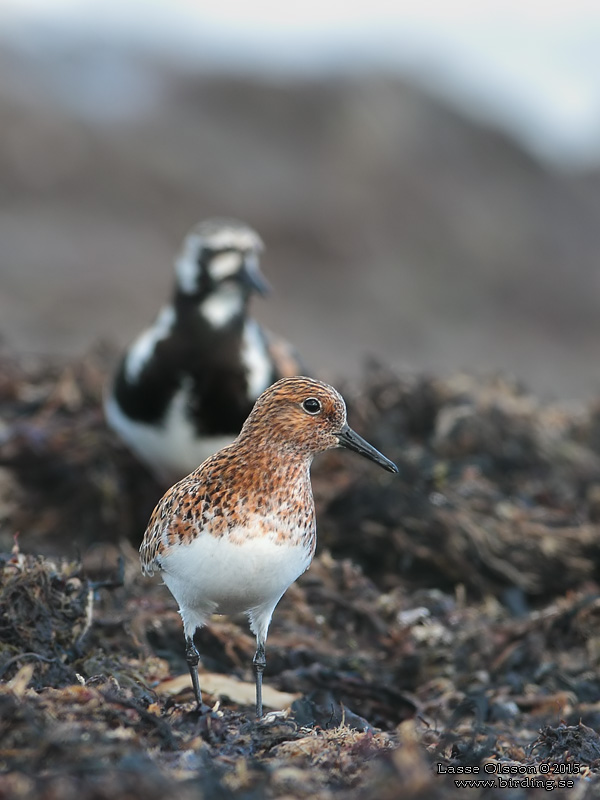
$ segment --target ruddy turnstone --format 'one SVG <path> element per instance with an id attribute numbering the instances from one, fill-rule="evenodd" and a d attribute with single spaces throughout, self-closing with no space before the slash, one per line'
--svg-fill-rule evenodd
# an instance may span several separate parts
<path id="1" fill-rule="evenodd" d="M 260 394 L 280 377 L 291 376 L 303 371 L 292 346 L 263 328 L 247 313 L 252 292 L 266 293 L 268 285 L 260 271 L 258 258 L 263 243 L 255 231 L 243 223 L 228 219 L 210 219 L 196 225 L 186 237 L 175 263 L 176 279 L 172 301 L 161 310 L 154 323 L 133 342 L 121 362 L 105 402 L 107 421 L 137 456 L 167 485 L 189 473 L 209 456 L 233 440 Z"/>
<path id="2" fill-rule="evenodd" d="M 398 467 L 347 426 L 345 401 L 332 386 L 303 376 L 280 379 L 260 396 L 235 441 L 207 459 L 202 465 L 167 491 L 153 512 L 140 549 L 142 572 L 151 576 L 158 569 L 178 604 L 183 622 L 187 660 L 197 704 L 201 709 L 201 694 L 197 668 L 200 657 L 193 640 L 196 629 L 204 625 L 211 614 L 247 614 L 252 632 L 256 635 L 257 649 L 253 661 L 256 685 L 256 715 L 262 717 L 262 675 L 266 664 L 265 643 L 273 611 L 286 589 L 310 566 L 316 547 L 316 522 L 310 475 L 311 462 L 318 453 L 341 446 L 356 451 L 393 473 Z"/>

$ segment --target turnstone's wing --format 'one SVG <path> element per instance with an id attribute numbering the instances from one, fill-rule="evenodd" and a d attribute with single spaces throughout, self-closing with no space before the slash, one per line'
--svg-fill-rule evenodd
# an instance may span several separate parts
<path id="1" fill-rule="evenodd" d="M 276 373 L 277 379 L 284 377 L 291 377 L 308 374 L 296 348 L 284 339 L 274 334 L 267 329 L 263 329 L 268 352 Z"/>

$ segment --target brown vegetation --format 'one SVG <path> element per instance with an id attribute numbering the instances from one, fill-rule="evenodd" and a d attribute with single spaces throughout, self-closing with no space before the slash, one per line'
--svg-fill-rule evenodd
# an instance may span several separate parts
<path id="1" fill-rule="evenodd" d="M 253 719 L 251 693 L 253 642 L 244 620 L 215 619 L 197 637 L 210 713 L 195 713 L 185 665 L 181 624 L 171 596 L 160 582 L 141 578 L 136 551 L 145 523 L 162 490 L 118 443 L 102 422 L 101 393 L 112 355 L 98 351 L 73 364 L 19 363 L 5 355 L 1 363 L 0 510 L 3 558 L 0 563 L 0 796 L 55 798 L 198 797 L 435 798 L 492 796 L 501 789 L 460 789 L 435 767 L 480 766 L 479 778 L 575 780 L 576 797 L 595 797 L 600 759 L 600 625 L 599 562 L 600 431 L 598 411 L 542 405 L 520 387 L 498 378 L 483 382 L 459 375 L 447 380 L 400 376 L 372 364 L 357 385 L 344 387 L 353 426 L 400 464 L 400 476 L 381 474 L 346 453 L 331 453 L 318 460 L 313 471 L 319 523 L 319 551 L 311 568 L 286 594 L 273 618 L 265 677 L 271 708 L 284 707 L 258 723 Z M 536 774 L 483 773 L 489 763 L 533 768 Z M 542 786 L 526 796 L 546 796 Z"/>

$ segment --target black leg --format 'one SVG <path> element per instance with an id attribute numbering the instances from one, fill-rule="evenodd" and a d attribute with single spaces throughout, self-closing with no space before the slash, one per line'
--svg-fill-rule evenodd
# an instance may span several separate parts
<path id="1" fill-rule="evenodd" d="M 266 660 L 264 644 L 265 643 L 259 642 L 253 661 L 253 665 L 255 674 L 256 688 L 256 714 L 257 718 L 262 718 L 262 678 L 264 670 L 266 666 Z"/>
<path id="2" fill-rule="evenodd" d="M 198 675 L 199 654 L 195 646 L 192 638 L 188 637 L 186 640 L 186 659 L 188 664 L 197 706 L 199 711 L 201 710 L 202 702 L 202 698 Z"/>

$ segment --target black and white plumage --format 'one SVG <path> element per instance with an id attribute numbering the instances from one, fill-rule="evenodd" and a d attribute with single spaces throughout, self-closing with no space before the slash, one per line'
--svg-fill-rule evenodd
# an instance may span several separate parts
<path id="1" fill-rule="evenodd" d="M 294 349 L 287 343 L 260 326 L 248 313 L 249 300 L 253 292 L 266 293 L 268 286 L 259 268 L 259 255 L 263 247 L 260 236 L 247 225 L 231 219 L 210 219 L 196 225 L 187 235 L 175 263 L 176 279 L 172 302 L 162 308 L 152 326 L 139 335 L 126 352 L 119 366 L 106 399 L 105 410 L 108 423 L 162 482 L 170 483 L 188 474 L 208 457 L 236 437 L 258 396 L 279 378 L 297 375 L 302 369 Z"/>

